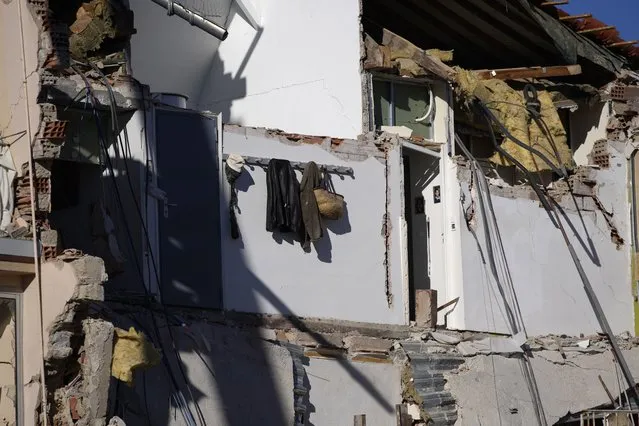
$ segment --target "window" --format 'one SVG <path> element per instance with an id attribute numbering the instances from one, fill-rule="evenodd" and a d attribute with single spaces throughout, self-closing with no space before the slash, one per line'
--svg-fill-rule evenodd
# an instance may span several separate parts
<path id="1" fill-rule="evenodd" d="M 373 80 L 373 99 L 375 128 L 379 129 L 383 126 L 405 126 L 413 130 L 413 134 L 428 139 L 433 139 L 433 131 L 430 117 L 420 122 L 415 120 L 424 116 L 428 111 L 430 103 L 429 87 L 423 84 L 410 84 L 380 80 Z"/>
<path id="2" fill-rule="evenodd" d="M 19 417 L 22 393 L 20 376 L 21 374 L 19 353 L 18 349 L 21 343 L 18 323 L 19 313 L 19 300 L 16 294 L 0 293 L 0 425 L 14 425 L 21 424 Z"/>

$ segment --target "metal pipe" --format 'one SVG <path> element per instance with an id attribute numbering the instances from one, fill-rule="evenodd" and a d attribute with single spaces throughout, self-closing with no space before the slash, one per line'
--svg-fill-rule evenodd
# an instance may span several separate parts
<path id="1" fill-rule="evenodd" d="M 167 10 L 169 16 L 176 15 L 190 23 L 190 24 L 199 28 L 222 41 L 226 39 L 228 35 L 228 30 L 205 18 L 201 15 L 186 8 L 180 4 L 171 0 L 150 0 L 161 6 Z"/>
<path id="2" fill-rule="evenodd" d="M 441 154 L 440 153 L 421 146 L 411 143 L 410 142 L 402 141 L 401 144 L 404 147 L 415 151 L 429 155 L 437 158 L 441 158 Z"/>

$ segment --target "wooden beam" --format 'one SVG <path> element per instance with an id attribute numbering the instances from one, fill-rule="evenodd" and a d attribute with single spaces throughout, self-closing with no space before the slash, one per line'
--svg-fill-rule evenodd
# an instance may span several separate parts
<path id="1" fill-rule="evenodd" d="M 615 29 L 617 27 L 613 26 L 603 26 L 601 27 L 588 29 L 576 31 L 580 34 L 585 34 L 597 32 L 602 31 Z"/>
<path id="2" fill-rule="evenodd" d="M 582 14 L 565 16 L 559 17 L 559 20 L 564 21 L 569 21 L 581 19 L 591 18 L 593 14 L 589 13 L 585 13 L 587 14 Z"/>
<path id="3" fill-rule="evenodd" d="M 542 78 L 568 76 L 581 74 L 582 70 L 580 65 L 561 65 L 563 66 L 535 67 L 514 68 L 487 70 L 473 70 L 481 79 L 493 79 L 509 80 L 527 78 Z"/>
<path id="4" fill-rule="evenodd" d="M 0 261 L 0 275 L 28 275 L 35 274 L 35 268 L 34 263 L 25 263 L 5 261 Z"/>
<path id="5" fill-rule="evenodd" d="M 553 6 L 569 4 L 569 0 L 561 0 L 557 1 L 549 1 L 541 3 L 540 7 L 541 6 Z"/>
<path id="6" fill-rule="evenodd" d="M 354 426 L 366 426 L 366 415 L 355 415 L 354 418 Z"/>
<path id="7" fill-rule="evenodd" d="M 634 45 L 634 44 L 639 43 L 639 40 L 630 40 L 632 41 L 627 41 L 617 42 L 606 45 L 606 47 L 620 47 Z"/>

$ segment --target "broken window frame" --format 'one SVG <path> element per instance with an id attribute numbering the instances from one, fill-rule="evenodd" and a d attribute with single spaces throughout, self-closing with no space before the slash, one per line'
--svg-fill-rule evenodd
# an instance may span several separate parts
<path id="1" fill-rule="evenodd" d="M 24 413 L 23 396 L 24 392 L 23 373 L 23 317 L 22 294 L 10 291 L 0 287 L 0 299 L 6 299 L 13 300 L 14 306 L 15 339 L 14 342 L 15 376 L 14 380 L 15 388 L 15 401 L 16 425 L 20 425 L 24 424 Z"/>
<path id="2" fill-rule="evenodd" d="M 375 116 L 376 108 L 375 99 L 374 82 L 380 82 L 389 83 L 390 87 L 390 95 L 391 99 L 389 103 L 390 107 L 389 115 L 391 124 L 387 124 L 393 126 L 397 125 L 394 118 L 396 118 L 394 108 L 395 102 L 396 86 L 415 86 L 427 90 L 428 86 L 433 90 L 432 85 L 436 83 L 433 80 L 421 78 L 409 78 L 396 76 L 380 73 L 371 73 L 368 73 L 368 84 L 369 104 L 369 130 L 378 130 L 385 124 L 377 123 Z M 431 119 L 424 123 L 430 130 L 428 136 L 421 136 L 428 140 L 433 140 L 435 132 L 434 129 L 435 117 L 438 110 L 434 110 L 431 116 Z"/>

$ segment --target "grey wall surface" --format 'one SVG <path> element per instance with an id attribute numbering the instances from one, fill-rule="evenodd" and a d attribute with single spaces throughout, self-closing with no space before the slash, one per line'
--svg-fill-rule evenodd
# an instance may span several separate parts
<path id="1" fill-rule="evenodd" d="M 187 400 L 198 425 L 202 423 L 198 419 L 196 401 L 207 425 L 226 426 L 261 425 L 279 426 L 293 423 L 293 365 L 288 350 L 280 346 L 262 340 L 258 334 L 233 328 L 197 323 L 184 328 L 172 327 L 173 335 L 169 336 L 165 327 L 161 327 L 164 338 L 163 356 L 170 366 L 177 388 L 165 364 L 155 367 L 136 375 L 136 388 L 130 391 L 126 386 L 118 386 L 119 399 L 126 408 L 121 415 L 127 424 L 140 425 L 146 424 L 146 415 L 153 426 L 179 426 L 186 425 L 182 412 L 176 405 L 173 399 L 178 387 Z M 138 322 L 135 326 L 140 329 L 139 322 L 152 335 L 152 326 L 148 316 L 138 315 Z M 177 361 L 171 341 L 173 341 L 181 357 L 181 366 Z M 182 371 L 188 380 L 190 388 L 186 385 Z M 164 322 L 158 317 L 161 326 Z"/>
<path id="2" fill-rule="evenodd" d="M 400 367 L 392 364 L 376 364 L 352 362 L 351 366 L 369 380 L 376 393 L 360 385 L 338 362 L 333 360 L 311 359 L 309 365 L 306 369 L 310 385 L 309 398 L 312 405 L 309 418 L 308 425 L 318 426 L 329 425 L 353 425 L 353 415 L 366 414 L 366 424 L 372 426 L 385 426 L 394 424 L 395 418 L 394 405 L 401 402 L 401 372 Z M 380 395 L 384 401 L 377 400 L 375 395 Z"/>
<path id="3" fill-rule="evenodd" d="M 471 357 L 457 372 L 446 374 L 448 388 L 457 401 L 459 418 L 457 425 L 528 425 L 537 424 L 529 392 L 523 376 L 519 359 L 496 355 Z M 543 409 L 548 425 L 554 424 L 569 412 L 574 413 L 611 402 L 599 380 L 599 374 L 615 398 L 619 395 L 618 377 L 611 352 L 588 354 L 576 352 L 568 352 L 565 360 L 559 351 L 542 351 L 534 353 L 531 363 L 538 385 Z M 639 349 L 635 348 L 624 353 L 635 378 L 639 377 Z M 620 389 L 625 390 L 623 383 Z"/>
<path id="4" fill-rule="evenodd" d="M 175 404 L 178 389 L 186 400 L 197 423 L 220 426 L 280 426 L 293 424 L 295 374 L 291 349 L 272 341 L 276 333 L 272 330 L 220 326 L 200 321 L 177 325 L 182 319 L 170 313 L 168 317 L 172 325 L 169 334 L 164 315 L 156 315 L 157 328 L 163 337 L 162 344 L 156 337 L 156 329 L 147 310 L 118 318 L 115 322 L 121 328 L 134 327 L 152 338 L 153 344 L 161 350 L 165 363 L 135 374 L 135 387 L 131 388 L 122 384 L 111 387 L 118 402 L 113 413 L 124 419 L 127 424 L 138 425 L 148 424 L 147 420 L 154 426 L 182 426 L 187 425 L 182 410 Z M 308 410 L 304 425 L 313 426 L 352 424 L 354 414 L 367 414 L 367 424 L 385 426 L 394 423 L 395 404 L 401 402 L 401 371 L 399 366 L 390 364 L 351 362 L 345 359 L 334 360 L 303 357 L 303 376 L 297 378 L 308 391 L 303 403 Z M 180 363 L 173 349 L 173 343 L 179 353 Z M 198 419 L 199 408 L 205 423 Z"/>
<path id="5" fill-rule="evenodd" d="M 600 329 L 578 274 L 559 230 L 555 228 L 538 201 L 524 198 L 509 198 L 493 195 L 492 198 L 512 278 L 528 335 L 561 334 L 574 335 L 595 333 Z M 633 299 L 631 292 L 630 246 L 631 242 L 630 210 L 627 191 L 627 162 L 619 145 L 611 143 L 610 168 L 596 171 L 598 197 L 605 209 L 613 215 L 611 219 L 626 243 L 618 249 L 613 242 L 603 214 L 593 206 L 592 199 L 587 199 L 589 211 L 582 210 L 579 216 L 570 197 L 566 196 L 561 204 L 569 221 L 564 223 L 571 240 L 614 332 L 632 331 L 634 326 Z M 463 295 L 457 308 L 464 311 L 465 329 L 482 331 L 507 332 L 505 306 L 487 265 L 483 263 L 482 253 L 487 254 L 479 208 L 476 204 L 475 232 L 477 240 L 465 224 L 461 225 L 463 266 Z M 471 198 L 467 182 L 461 182 L 467 204 Z"/>
<path id="6" fill-rule="evenodd" d="M 386 212 L 386 179 L 384 162 L 374 157 L 358 161 L 346 161 L 317 145 L 285 143 L 261 130 L 245 128 L 224 131 L 223 150 L 225 154 L 235 153 L 247 156 L 284 159 L 303 162 L 312 161 L 321 164 L 353 167 L 355 177 L 332 177 L 336 191 L 345 197 L 346 213 L 342 219 L 324 222 L 324 235 L 307 254 L 291 235 L 266 231 L 266 174 L 264 169 L 247 167 L 236 183 L 240 212 L 237 216 L 242 238 L 235 240 L 230 238 L 228 211 L 229 184 L 224 183 L 225 192 L 221 207 L 223 281 L 224 285 L 224 308 L 231 310 L 277 314 L 293 314 L 306 317 L 337 318 L 346 320 L 394 324 L 405 323 L 405 296 L 403 292 L 401 276 L 401 250 L 399 221 L 401 214 L 401 173 L 398 149 L 390 152 L 388 181 L 391 188 L 389 211 L 391 231 L 389 254 L 390 285 L 393 296 L 392 306 L 388 306 L 386 295 L 386 242 L 382 234 L 383 219 Z"/>

